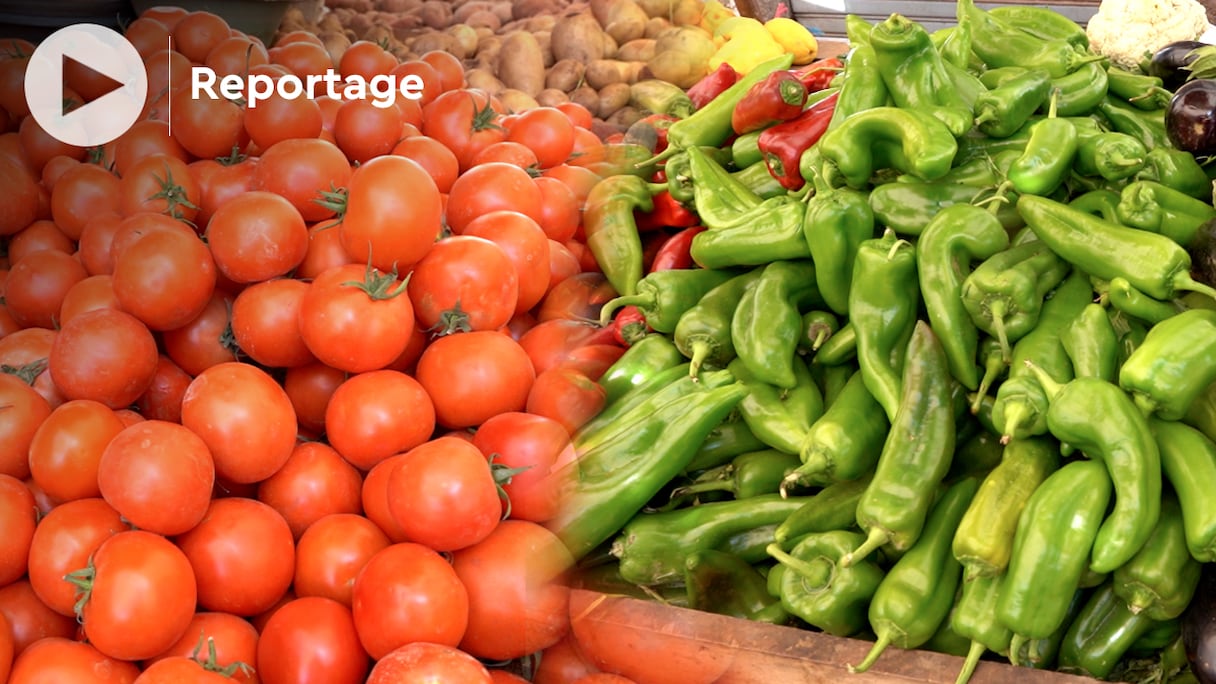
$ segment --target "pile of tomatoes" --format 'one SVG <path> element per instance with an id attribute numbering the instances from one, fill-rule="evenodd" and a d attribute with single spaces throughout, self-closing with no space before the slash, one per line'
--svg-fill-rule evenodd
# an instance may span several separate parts
<path id="1" fill-rule="evenodd" d="M 0 48 L 0 245 L 6 247 L 0 283 L 0 682 L 262 682 L 266 684 L 526 681 L 502 667 L 553 646 L 533 681 L 570 683 L 588 673 L 566 641 L 569 554 L 542 524 L 555 513 L 558 469 L 574 457 L 569 435 L 604 402 L 596 380 L 623 349 L 590 319 L 612 293 L 580 239 L 580 206 L 598 177 L 591 165 L 601 147 L 587 111 L 575 105 L 510 113 L 486 93 L 466 87 L 461 62 L 444 52 L 401 63 L 374 43 L 356 43 L 335 64 L 314 35 L 282 35 L 270 49 L 209 13 L 160 8 L 130 23 L 125 34 L 145 58 L 150 86 L 145 116 L 117 141 L 89 150 L 52 139 L 27 112 L 22 84 L 31 44 L 9 39 Z M 189 68 L 197 63 L 224 74 L 419 74 L 424 97 L 381 108 L 362 100 L 270 99 L 249 110 L 242 101 L 191 98 Z M 85 103 L 104 89 L 91 72 L 67 67 L 64 102 Z"/>

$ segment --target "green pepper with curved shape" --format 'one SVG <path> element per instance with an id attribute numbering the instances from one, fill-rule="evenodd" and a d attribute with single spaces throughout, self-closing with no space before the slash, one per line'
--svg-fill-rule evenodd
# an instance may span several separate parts
<path id="1" fill-rule="evenodd" d="M 804 500 L 804 504 L 778 525 L 774 533 L 774 541 L 784 549 L 788 543 L 795 543 L 806 535 L 811 534 L 850 529 L 855 525 L 856 508 L 872 478 L 872 473 L 868 473 L 856 479 L 840 481 L 828 485 Z M 855 543 L 849 550 L 857 547 Z"/>
<path id="2" fill-rule="evenodd" d="M 1130 647 L 1154 626 L 1155 621 L 1144 614 L 1133 613 L 1122 599 L 1116 595 L 1113 584 L 1108 581 L 1095 591 L 1070 626 L 1060 646 L 1058 669 L 1063 672 L 1105 679 L 1114 669 Z"/>
<path id="3" fill-rule="evenodd" d="M 945 178 L 930 182 L 919 181 L 884 183 L 870 191 L 868 201 L 876 221 L 902 235 L 920 236 L 933 219 L 946 208 L 957 205 L 983 205 L 990 202 L 999 202 L 995 210 L 996 217 L 1007 232 L 1023 225 L 1021 218 L 1011 204 L 1001 201 L 1006 196 L 996 182 L 987 187 L 977 187 L 960 181 Z M 992 176 L 1003 172 L 998 165 L 1007 163 L 1012 160 L 1007 151 L 998 154 L 991 160 L 983 160 L 993 167 Z"/>
<path id="4" fill-rule="evenodd" d="M 1035 122 L 1023 153 L 1010 167 L 1008 178 L 1014 189 L 1021 195 L 1050 195 L 1060 187 L 1072 169 L 1079 146 L 1078 132 L 1070 120 L 1058 117 L 1056 100 L 1053 96 L 1047 117 Z"/>
<path id="5" fill-rule="evenodd" d="M 1025 336 L 1037 325 L 1045 298 L 1069 274 L 1069 264 L 1059 257 L 1042 241 L 1032 241 L 1006 249 L 990 256 L 972 270 L 963 280 L 960 291 L 962 302 L 975 326 L 998 339 L 1007 361 L 1011 359 L 1011 344 Z"/>
<path id="6" fill-rule="evenodd" d="M 731 332 L 731 322 L 736 308 L 743 295 L 761 276 L 764 268 L 754 268 L 725 282 L 710 290 L 692 307 L 685 312 L 677 322 L 673 335 L 673 340 L 678 350 L 690 360 L 689 375 L 696 378 L 704 367 L 723 368 L 736 357 Z"/>
<path id="7" fill-rule="evenodd" d="M 718 269 L 735 266 L 755 266 L 781 260 L 805 259 L 810 256 L 803 234 L 806 203 L 790 195 L 781 195 L 762 201 L 760 205 L 741 215 L 729 224 L 714 226 L 706 223 L 707 230 L 697 234 L 692 241 L 690 252 L 694 262 L 704 268 Z"/>
<path id="8" fill-rule="evenodd" d="M 799 453 L 802 463 L 786 476 L 782 484 L 783 490 L 797 484 L 825 481 L 829 482 L 855 480 L 872 470 L 878 459 L 890 425 L 885 412 L 866 388 L 861 371 L 853 374 L 837 399 L 808 430 Z"/>
<path id="9" fill-rule="evenodd" d="M 1216 444 L 1199 430 L 1181 422 L 1152 419 L 1150 423 L 1158 445 L 1164 474 L 1172 486 L 1180 506 L 1186 543 L 1192 557 L 1204 563 L 1216 562 L 1216 508 L 1211 497 L 1212 487 L 1216 486 Z"/>
<path id="10" fill-rule="evenodd" d="M 735 273 L 730 271 L 695 268 L 680 268 L 653 272 L 638 281 L 633 295 L 624 295 L 611 299 L 601 307 L 600 324 L 606 328 L 611 322 L 612 316 L 619 308 L 630 305 L 638 307 L 650 327 L 661 333 L 670 333 L 674 331 L 680 317 L 697 303 L 708 291 L 730 279 Z"/>
<path id="11" fill-rule="evenodd" d="M 586 243 L 612 287 L 621 295 L 633 295 L 643 275 L 643 251 L 634 216 L 634 211 L 649 212 L 653 207 L 652 191 L 648 183 L 638 176 L 623 174 L 603 179 L 593 188 L 585 203 L 583 224 L 586 236 Z"/>
<path id="12" fill-rule="evenodd" d="M 965 684 L 969 681 L 983 654 L 987 651 L 1007 653 L 1013 633 L 996 618 L 996 606 L 999 599 L 1002 579 L 1002 575 L 964 577 L 960 596 L 950 619 L 953 630 L 971 642 L 963 665 L 955 684 Z"/>
<path id="13" fill-rule="evenodd" d="M 1119 181 L 1132 177 L 1143 168 L 1146 162 L 1148 151 L 1139 140 L 1127 134 L 1115 132 L 1106 132 L 1080 140 L 1075 158 L 1074 171 L 1082 176 L 1099 176 L 1109 181 Z"/>
<path id="14" fill-rule="evenodd" d="M 1104 308 L 1100 304 L 1090 303 L 1076 317 L 1063 328 L 1060 334 L 1060 340 L 1064 350 L 1072 364 L 1075 377 L 1094 377 L 1110 382 L 1116 382 L 1119 363 L 1117 336 Z"/>
<path id="15" fill-rule="evenodd" d="M 743 499 L 766 494 L 778 493 L 780 485 L 786 474 L 800 464 L 797 455 L 785 453 L 772 448 L 740 454 L 729 463 L 702 472 L 692 483 L 672 489 L 671 496 L 673 500 L 696 495 L 705 492 L 724 492 L 737 499 Z"/>
<path id="16" fill-rule="evenodd" d="M 731 338 L 738 358 L 758 380 L 786 389 L 792 389 L 797 381 L 794 368 L 801 328 L 801 311 L 809 306 L 822 303 L 816 276 L 816 265 L 812 259 L 774 261 L 765 266 L 760 277 L 741 297 L 732 318 Z"/>
<path id="17" fill-rule="evenodd" d="M 1201 565 L 1191 554 L 1188 547 L 1182 510 L 1177 499 L 1167 492 L 1162 501 L 1158 522 L 1144 547 L 1129 561 L 1112 572 L 1114 593 L 1127 602 L 1128 609 L 1137 614 L 1142 613 L 1153 620 L 1164 621 L 1179 617 L 1190 603 L 1199 582 Z"/>
<path id="18" fill-rule="evenodd" d="M 747 561 L 732 553 L 710 549 L 702 549 L 689 554 L 685 559 L 684 580 L 689 608 L 768 624 L 784 624 L 788 619 L 788 615 L 780 602 L 769 595 L 766 578 Z"/>
<path id="19" fill-rule="evenodd" d="M 1121 198 L 1119 192 L 1106 188 L 1088 191 L 1069 200 L 1068 205 L 1074 209 L 1098 216 L 1107 221 L 1119 222 L 1117 208 Z"/>
<path id="20" fill-rule="evenodd" d="M 1198 199 L 1163 184 L 1152 181 L 1136 181 L 1123 188 L 1117 209 L 1120 222 L 1124 225 L 1164 235 L 1184 246 L 1189 245 L 1204 224 L 1216 218 L 1216 209 L 1210 205 L 1211 197 L 1204 200 Z"/>
<path id="21" fill-rule="evenodd" d="M 889 94 L 884 81 L 877 67 L 877 59 L 874 48 L 868 44 L 868 32 L 867 40 L 863 42 L 853 42 L 853 47 L 848 56 L 840 90 L 832 117 L 828 127 L 829 131 L 835 129 L 846 119 L 859 112 L 886 105 L 889 99 Z M 812 180 L 804 175 L 804 179 L 809 182 Z"/>
<path id="22" fill-rule="evenodd" d="M 631 390 L 643 384 L 663 371 L 683 364 L 685 359 L 668 336 L 659 334 L 648 334 L 632 344 L 604 373 L 597 382 L 605 391 L 605 406 L 610 405 Z"/>
<path id="23" fill-rule="evenodd" d="M 1103 60 L 1104 56 L 1089 53 L 1068 40 L 1058 38 L 1045 40 L 1008 24 L 976 6 L 973 0 L 958 0 L 957 17 L 960 24 L 970 24 L 972 35 L 972 49 L 987 64 L 994 67 L 1009 66 L 1020 66 L 1046 69 L 1054 79 L 1064 76 L 1086 64 Z"/>
<path id="24" fill-rule="evenodd" d="M 748 394 L 738 404 L 737 411 L 754 435 L 769 447 L 794 455 L 798 454 L 812 425 L 823 414 L 823 398 L 802 359 L 794 359 L 795 387 L 785 390 L 764 382 L 751 373 L 741 359 L 735 359 L 726 369 L 747 388 Z"/>
<path id="25" fill-rule="evenodd" d="M 1107 293 L 1107 301 L 1113 308 L 1150 325 L 1154 325 L 1174 316 L 1186 309 L 1176 301 L 1164 302 L 1149 297 L 1135 288 L 1125 278 L 1117 277 L 1110 280 Z"/>
<path id="26" fill-rule="evenodd" d="M 827 633 L 837 636 L 851 636 L 861 631 L 866 625 L 864 610 L 883 580 L 883 570 L 872 560 L 846 567 L 839 562 L 860 540 L 861 534 L 844 529 L 808 534 L 787 553 L 776 544 L 770 545 L 766 550 L 783 568 L 778 587 L 782 604 L 788 612 Z"/>
<path id="27" fill-rule="evenodd" d="M 1063 40 L 1072 44 L 1082 50 L 1089 49 L 1089 40 L 1084 28 L 1064 15 L 1048 7 L 1028 5 L 1008 5 L 991 8 L 988 12 L 990 16 L 1003 22 L 1011 28 L 1025 32 L 1042 40 Z"/>
<path id="28" fill-rule="evenodd" d="M 815 267 L 816 282 L 826 305 L 835 312 L 842 315 L 848 313 L 849 294 L 855 258 L 860 245 L 874 235 L 875 217 L 864 193 L 850 188 L 832 188 L 819 173 L 814 173 L 812 181 L 815 192 L 807 201 L 803 230 L 803 235 Z"/>
<path id="29" fill-rule="evenodd" d="M 1148 112 L 1138 109 L 1129 103 L 1108 93 L 1097 105 L 1098 112 L 1106 119 L 1113 130 L 1130 135 L 1136 138 L 1149 150 L 1170 145 L 1165 126 L 1163 113 L 1159 110 Z"/>
<path id="30" fill-rule="evenodd" d="M 875 171 L 888 168 L 915 175 L 925 180 L 934 180 L 949 172 L 958 149 L 954 135 L 946 125 L 929 114 L 894 107 L 882 106 L 861 111 L 841 121 L 840 125 L 824 134 L 816 146 L 829 167 L 838 171 L 850 187 L 861 188 L 867 184 Z"/>
<path id="31" fill-rule="evenodd" d="M 1185 416 L 1190 406 L 1216 378 L 1216 311 L 1190 308 L 1153 326 L 1144 341 L 1119 369 L 1119 385 L 1133 395 L 1136 405 L 1142 410 L 1165 420 L 1177 420 Z"/>
<path id="32" fill-rule="evenodd" d="M 940 107 L 955 107 L 970 110 L 954 86 L 941 56 L 924 26 L 895 12 L 874 26 L 870 33 L 869 44 L 875 51 L 877 67 L 896 107 L 926 111 Z"/>
<path id="33" fill-rule="evenodd" d="M 686 468 L 685 472 L 695 472 L 724 465 L 737 455 L 769 448 L 755 436 L 741 418 L 731 416 L 712 430 L 699 446 L 695 455 Z"/>
<path id="34" fill-rule="evenodd" d="M 1000 138 L 1009 136 L 1017 132 L 1048 99 L 1051 91 L 1051 75 L 1043 69 L 1028 69 L 980 95 L 975 102 L 975 124 L 980 131 L 990 136 Z"/>
<path id="35" fill-rule="evenodd" d="M 1158 147 L 1148 152 L 1145 159 L 1145 166 L 1135 174 L 1134 179 L 1153 181 L 1163 184 L 1192 197 L 1199 199 L 1210 199 L 1212 193 L 1211 182 L 1204 169 L 1190 152 L 1169 147 Z"/>

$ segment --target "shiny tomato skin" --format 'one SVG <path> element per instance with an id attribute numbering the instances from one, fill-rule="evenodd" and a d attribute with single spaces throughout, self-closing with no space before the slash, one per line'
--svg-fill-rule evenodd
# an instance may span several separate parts
<path id="1" fill-rule="evenodd" d="M 489 239 L 457 234 L 438 241 L 415 267 L 410 277 L 408 292 L 420 326 L 445 333 L 454 330 L 496 330 L 505 325 L 515 313 L 519 289 L 519 280 L 515 265 L 504 249 Z"/>
<path id="2" fill-rule="evenodd" d="M 492 416 L 502 412 L 523 410 L 536 373 L 526 353 L 518 343 L 506 334 L 490 331 L 475 331 L 448 335 L 434 340 L 426 349 L 419 360 L 415 375 L 434 402 L 438 424 L 450 428 L 464 428 L 479 425 Z"/>
<path id="3" fill-rule="evenodd" d="M 198 237 L 181 232 L 161 230 L 149 233 L 116 254 L 112 283 L 115 294 L 121 306 L 152 329 L 160 331 L 172 330 L 185 325 L 198 316 L 206 306 L 215 289 L 218 271 L 211 251 Z"/>
<path id="4" fill-rule="evenodd" d="M 538 415 L 522 412 L 507 412 L 492 417 L 484 422 L 473 435 L 472 442 L 487 459 L 494 457 L 494 463 L 512 469 L 523 469 L 502 485 L 509 504 L 509 518 L 542 523 L 553 518 L 557 514 L 560 497 L 560 466 L 574 459 L 574 451 L 567 429 L 557 421 Z"/>
<path id="5" fill-rule="evenodd" d="M 379 660 L 369 676 L 367 684 L 428 684 L 432 682 L 442 682 L 446 684 L 494 684 L 494 680 L 483 664 L 457 649 L 438 644 L 422 642 L 415 642 L 396 649 Z"/>
<path id="6" fill-rule="evenodd" d="M 64 298 L 71 288 L 89 275 L 83 265 L 69 254 L 55 250 L 43 250 L 29 254 L 13 264 L 6 279 L 5 296 L 6 307 L 15 320 L 24 327 L 40 327 L 52 329 L 57 327 L 56 319 Z"/>
<path id="7" fill-rule="evenodd" d="M 255 283 L 287 274 L 303 260 L 308 247 L 308 231 L 302 216 L 290 202 L 278 195 L 262 191 L 251 191 L 234 198 L 217 208 L 207 226 L 206 236 L 218 269 L 224 276 L 237 283 Z"/>
<path id="8" fill-rule="evenodd" d="M 56 336 L 49 356 L 49 369 L 52 380 L 68 399 L 89 399 L 98 401 L 113 409 L 122 408 L 134 402 L 149 386 L 155 373 L 157 361 L 156 342 L 148 328 L 133 316 L 123 311 L 112 309 L 100 309 L 78 315 L 65 324 Z"/>
<path id="9" fill-rule="evenodd" d="M 29 553 L 36 526 L 37 508 L 32 492 L 20 479 L 7 475 L 0 475 L 0 528 L 6 532 L 0 545 L 0 586 L 9 584 L 19 579 L 26 574 Z"/>
<path id="10" fill-rule="evenodd" d="M 353 260 L 364 264 L 368 263 L 384 272 L 397 271 L 404 274 L 427 253 L 440 234 L 442 225 L 442 210 L 439 190 L 428 172 L 418 163 L 404 157 L 388 155 L 373 159 L 362 165 L 351 175 L 347 197 L 347 210 L 338 230 L 344 247 Z M 411 188 L 409 193 L 402 193 L 401 188 Z"/>
<path id="11" fill-rule="evenodd" d="M 482 453 L 470 441 L 445 436 L 429 441 L 410 450 L 392 472 L 388 484 L 388 509 L 409 539 L 426 545 L 438 551 L 452 551 L 474 544 L 488 536 L 498 524 L 502 514 L 502 506 L 491 469 Z"/>
<path id="12" fill-rule="evenodd" d="M 346 379 L 346 373 L 319 362 L 314 362 L 305 365 L 288 368 L 285 374 L 283 385 L 291 401 L 301 428 L 319 433 L 324 431 L 327 406 L 332 394 Z"/>
<path id="13" fill-rule="evenodd" d="M 64 580 L 65 575 L 86 566 L 89 559 L 101 543 L 118 532 L 130 529 L 116 510 L 99 497 L 66 502 L 56 506 L 41 519 L 31 540 L 29 578 L 31 588 L 46 606 L 65 616 L 74 617 L 74 606 L 76 599 L 76 587 Z"/>
<path id="14" fill-rule="evenodd" d="M 315 201 L 320 198 L 322 193 L 345 187 L 350 180 L 352 168 L 342 151 L 331 142 L 320 139 L 287 139 L 274 144 L 264 149 L 254 178 L 257 188 L 283 196 L 297 209 L 306 221 L 313 222 L 324 220 L 334 215 L 334 210 Z"/>
<path id="15" fill-rule="evenodd" d="M 34 644 L 15 659 L 11 673 L 7 681 L 11 684 L 49 684 L 53 682 L 71 682 L 75 684 L 133 684 L 140 672 L 136 664 L 107 656 L 90 644 L 61 637 L 49 637 Z"/>
<path id="16" fill-rule="evenodd" d="M 465 227 L 464 235 L 484 238 L 493 242 L 503 249 L 515 268 L 518 284 L 518 293 L 514 314 L 530 311 L 542 299 L 548 288 L 550 278 L 548 246 L 547 236 L 535 220 L 519 212 L 504 211 L 490 213 L 476 218 Z"/>
<path id="17" fill-rule="evenodd" d="M 301 597 L 284 604 L 266 622 L 258 642 L 256 668 L 263 684 L 363 684 L 370 666 L 367 654 L 360 644 L 350 609 L 331 599 L 320 597 Z"/>
<path id="18" fill-rule="evenodd" d="M 572 435 L 589 420 L 602 410 L 606 401 L 606 392 L 603 387 L 577 368 L 561 365 L 549 369 L 539 374 L 532 386 L 526 405 L 527 412 L 548 417 L 558 422 Z"/>
<path id="19" fill-rule="evenodd" d="M 21 479 L 30 476 L 28 449 L 39 426 L 53 410 L 42 396 L 22 380 L 12 375 L 0 374 L 0 402 L 11 407 L 4 421 L 0 422 L 0 473 Z"/>
<path id="20" fill-rule="evenodd" d="M 326 408 L 325 424 L 330 443 L 346 460 L 362 470 L 368 470 L 389 456 L 411 449 L 428 440 L 434 431 L 435 415 L 434 405 L 422 385 L 414 378 L 402 372 L 391 370 L 378 370 L 354 375 L 337 387 Z"/>
<path id="21" fill-rule="evenodd" d="M 163 653 L 145 662 L 145 666 L 170 657 L 191 657 L 200 643 L 204 644 L 202 656 L 209 656 L 208 650 L 213 644 L 215 649 L 215 664 L 223 669 L 239 663 L 246 665 L 248 669 L 237 667 L 230 677 L 230 681 L 256 684 L 261 681 L 253 669 L 256 659 L 258 632 L 251 622 L 243 618 L 229 613 L 209 612 L 195 612 L 181 639 Z"/>
<path id="22" fill-rule="evenodd" d="M 320 442 L 301 442 L 296 445 L 286 463 L 275 473 L 258 484 L 257 498 L 277 511 L 289 525 L 294 538 L 298 540 L 307 528 L 318 520 L 329 515 L 345 513 L 357 514 L 361 512 L 362 475 L 355 467 L 341 457 L 332 447 Z"/>
<path id="23" fill-rule="evenodd" d="M 199 661 L 189 656 L 174 656 L 158 660 L 146 666 L 135 681 L 135 684 L 224 684 L 232 680 L 226 675 L 206 669 Z"/>
<path id="24" fill-rule="evenodd" d="M 460 175 L 450 189 L 446 220 L 452 231 L 458 234 L 475 218 L 483 214 L 498 210 L 518 211 L 539 222 L 542 217 L 542 193 L 528 173 L 519 167 L 501 162 L 490 162 L 471 168 Z"/>
<path id="25" fill-rule="evenodd" d="M 355 578 L 371 558 L 378 552 L 392 543 L 380 528 L 368 518 L 352 513 L 334 513 L 321 518 L 308 527 L 298 541 L 293 586 L 299 596 L 321 596 L 335 600 L 349 607 L 352 603 Z"/>
<path id="26" fill-rule="evenodd" d="M 118 533 L 102 542 L 91 559 L 94 571 L 92 588 L 81 612 L 82 625 L 89 640 L 102 654 L 125 660 L 139 660 L 156 656 L 177 641 L 184 633 L 194 613 L 197 594 L 194 573 L 185 554 L 165 537 L 141 530 L 131 530 Z"/>
<path id="27" fill-rule="evenodd" d="M 402 527 L 393 516 L 389 508 L 388 488 L 391 476 L 396 467 L 404 458 L 406 454 L 398 454 L 383 460 L 370 469 L 364 478 L 361 499 L 365 516 L 370 520 L 394 543 L 410 541 Z"/>
<path id="28" fill-rule="evenodd" d="M 362 647 L 375 659 L 383 658 L 391 651 L 406 644 L 422 641 L 452 646 L 459 643 L 465 631 L 469 609 L 467 592 L 447 560 L 437 552 L 420 544 L 407 542 L 388 546 L 372 556 L 355 580 L 351 610 Z"/>
<path id="29" fill-rule="evenodd" d="M 241 291 L 232 303 L 231 322 L 232 334 L 241 350 L 256 362 L 264 366 L 287 368 L 307 364 L 316 360 L 300 335 L 298 323 L 304 294 L 308 288 L 308 283 L 294 278 L 280 278 L 252 284 Z"/>
<path id="30" fill-rule="evenodd" d="M 99 402 L 88 400 L 75 400 L 59 405 L 39 428 L 30 446 L 30 465 L 32 477 L 50 497 L 61 502 L 100 496 L 97 473 L 101 456 L 106 446 L 125 426 L 112 409 Z"/>
<path id="31" fill-rule="evenodd" d="M 305 343 L 318 360 L 332 367 L 352 373 L 357 373 L 384 368 L 394 361 L 406 348 L 415 325 L 413 306 L 400 280 L 394 278 L 383 288 L 390 297 L 375 299 L 368 293 L 369 281 L 388 279 L 389 272 L 368 269 L 365 265 L 349 264 L 329 269 L 315 277 L 302 299 L 299 319 L 300 333 Z"/>

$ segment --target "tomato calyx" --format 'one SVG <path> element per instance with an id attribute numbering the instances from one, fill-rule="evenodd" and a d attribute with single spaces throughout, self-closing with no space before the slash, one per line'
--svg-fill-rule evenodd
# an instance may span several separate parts
<path id="1" fill-rule="evenodd" d="M 73 610 L 78 622 L 83 622 L 83 610 L 90 598 L 96 572 L 91 557 L 86 567 L 66 574 L 63 580 L 76 587 L 75 600 Z"/>
<path id="2" fill-rule="evenodd" d="M 511 500 L 505 489 L 505 485 L 509 484 L 514 476 L 534 467 L 529 465 L 513 468 L 501 463 L 496 463 L 496 459 L 501 458 L 501 454 L 494 452 L 489 456 L 488 461 L 498 495 L 505 503 L 502 519 L 509 518 L 512 509 Z"/>
<path id="3" fill-rule="evenodd" d="M 468 313 L 462 310 L 460 302 L 458 299 L 452 309 L 444 310 L 439 316 L 437 322 L 425 330 L 435 337 L 441 337 L 459 332 L 472 332 L 472 327 Z"/>
<path id="4" fill-rule="evenodd" d="M 13 375 L 27 384 L 32 386 L 38 376 L 40 376 L 47 368 L 49 362 L 47 358 L 42 358 L 20 366 L 14 366 L 7 364 L 0 364 L 0 373 Z"/>
<path id="5" fill-rule="evenodd" d="M 234 662 L 226 666 L 219 665 L 217 651 L 214 638 L 200 633 L 200 639 L 190 657 L 206 671 L 216 673 L 232 679 L 238 671 L 247 676 L 252 675 L 254 671 L 252 667 L 246 663 L 239 661 Z M 208 648 L 205 658 L 203 654 L 204 642 Z"/>
<path id="6" fill-rule="evenodd" d="M 234 146 L 230 154 L 225 156 L 216 157 L 215 161 L 223 166 L 232 166 L 240 163 L 246 160 L 247 156 L 241 151 L 239 147 Z"/>
<path id="7" fill-rule="evenodd" d="M 173 219 L 183 220 L 182 207 L 198 211 L 199 207 L 189 200 L 184 188 L 174 180 L 172 170 L 165 165 L 165 177 L 153 176 L 161 189 L 149 197 L 149 200 L 163 199 L 166 203 L 168 213 Z"/>
<path id="8" fill-rule="evenodd" d="M 327 191 L 318 191 L 318 197 L 312 198 L 312 202 L 329 210 L 335 213 L 337 220 L 329 226 L 336 225 L 341 222 L 347 208 L 348 192 L 347 188 L 341 188 L 334 186 L 331 181 L 331 189 Z"/>
<path id="9" fill-rule="evenodd" d="M 504 127 L 497 123 L 498 112 L 493 109 L 492 104 L 488 97 L 484 108 L 479 108 L 476 102 L 476 98 L 471 93 L 469 98 L 473 101 L 474 113 L 471 123 L 471 132 L 474 133 L 490 129 L 504 130 Z"/>
<path id="10" fill-rule="evenodd" d="M 364 292 L 372 301 L 379 301 L 391 299 L 401 295 L 406 292 L 409 280 L 409 274 L 398 283 L 398 272 L 395 266 L 389 273 L 385 273 L 373 267 L 369 261 L 365 273 L 364 280 L 360 281 L 351 280 L 341 283 L 342 286 L 354 287 Z"/>

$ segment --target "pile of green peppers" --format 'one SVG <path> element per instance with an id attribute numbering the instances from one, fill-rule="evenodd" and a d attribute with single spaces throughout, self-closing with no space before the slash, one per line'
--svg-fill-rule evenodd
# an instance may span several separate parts
<path id="1" fill-rule="evenodd" d="M 1178 622 L 1197 586 L 1201 565 L 1216 559 L 1216 290 L 1192 279 L 1187 246 L 1215 215 L 1211 168 L 1169 145 L 1163 122 L 1169 94 L 1154 77 L 1121 69 L 1089 50 L 1084 29 L 1049 9 L 1022 5 L 986 10 L 958 0 L 958 24 L 933 33 L 897 14 L 875 25 L 848 17 L 851 50 L 827 97 L 836 99 L 826 132 L 800 156 L 801 189 L 765 184 L 741 140 L 728 141 L 731 91 L 670 128 L 669 150 L 597 191 L 628 194 L 621 223 L 659 186 L 695 210 L 706 229 L 691 242 L 692 269 L 648 275 L 600 261 L 621 293 L 658 292 L 644 314 L 658 323 L 605 374 L 606 409 L 575 434 L 578 475 L 562 518 L 551 526 L 582 561 L 581 585 L 743 618 L 871 639 L 874 650 L 852 670 L 867 670 L 888 647 L 932 649 L 962 656 L 960 684 L 986 659 L 1108 678 L 1150 661 L 1168 678 L 1183 668 Z M 758 68 L 762 72 L 789 67 L 779 59 Z M 665 169 L 665 182 L 642 176 Z"/>

